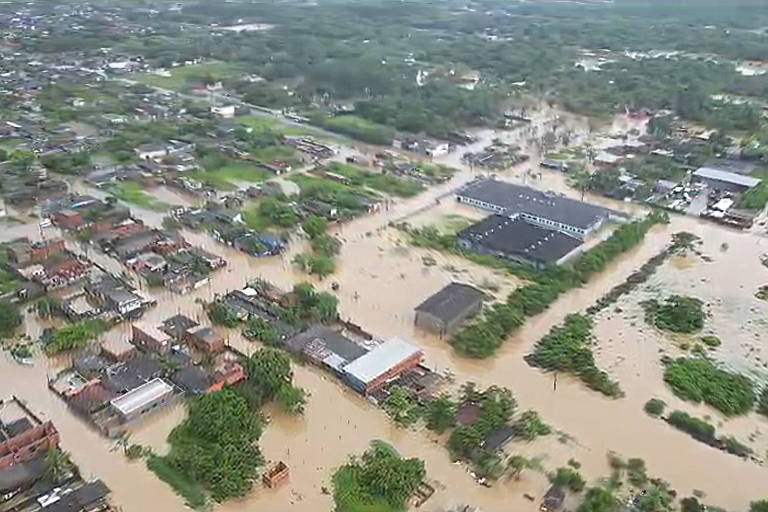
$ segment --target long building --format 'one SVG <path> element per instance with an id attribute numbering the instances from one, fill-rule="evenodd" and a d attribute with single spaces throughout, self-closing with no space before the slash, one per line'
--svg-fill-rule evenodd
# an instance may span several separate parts
<path id="1" fill-rule="evenodd" d="M 558 230 L 544 228 L 520 219 L 514 219 L 501 215 L 493 215 L 468 227 L 457 234 L 457 242 L 462 248 L 486 254 L 498 256 L 539 268 L 563 263 L 577 253 L 583 241 L 576 237 Z"/>
<path id="2" fill-rule="evenodd" d="M 555 194 L 550 192 L 546 192 L 493 179 L 482 179 L 469 184 L 457 193 L 458 202 L 474 206 L 514 219 L 519 219 L 548 229 L 560 231 L 582 239 L 598 229 L 610 218 L 618 215 L 612 210 Z"/>

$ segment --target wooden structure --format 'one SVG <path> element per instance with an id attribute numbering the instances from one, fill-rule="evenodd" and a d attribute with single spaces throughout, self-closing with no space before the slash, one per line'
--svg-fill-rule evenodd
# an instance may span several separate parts
<path id="1" fill-rule="evenodd" d="M 281 460 L 262 476 L 262 480 L 265 485 L 270 488 L 276 488 L 289 480 L 289 467 Z"/>

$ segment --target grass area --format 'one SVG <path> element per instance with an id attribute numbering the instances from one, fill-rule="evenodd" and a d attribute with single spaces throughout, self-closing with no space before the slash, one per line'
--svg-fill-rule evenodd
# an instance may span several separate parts
<path id="1" fill-rule="evenodd" d="M 328 167 L 329 171 L 343 176 L 349 179 L 351 185 L 366 187 L 386 193 L 390 195 L 401 197 L 412 197 L 420 193 L 425 189 L 424 185 L 418 182 L 400 178 L 390 175 L 377 172 L 370 172 L 360 167 L 354 165 L 344 164 L 337 162 L 332 162 Z"/>
<path id="2" fill-rule="evenodd" d="M 297 126 L 284 123 L 280 120 L 275 118 L 270 118 L 254 115 L 237 116 L 235 120 L 248 127 L 256 129 L 267 129 L 284 135 L 295 136 L 305 135 L 322 136 L 320 131 L 310 126 Z"/>
<path id="3" fill-rule="evenodd" d="M 278 145 L 274 145 L 261 148 L 251 152 L 255 157 L 260 160 L 268 163 L 278 161 L 287 162 L 293 165 L 300 163 L 296 149 L 290 146 Z"/>
<path id="4" fill-rule="evenodd" d="M 184 66 L 173 68 L 168 70 L 171 76 L 164 76 L 153 73 L 143 73 L 131 76 L 130 78 L 148 85 L 160 88 L 176 90 L 184 89 L 193 85 L 201 84 L 208 79 L 214 79 L 211 81 L 217 81 L 235 76 L 240 73 L 239 67 L 229 63 L 221 62 L 209 62 L 194 65 Z"/>
<path id="5" fill-rule="evenodd" d="M 329 118 L 325 116 L 320 115 L 312 117 L 312 123 L 331 131 L 339 133 L 364 142 L 375 144 L 390 145 L 394 139 L 395 131 L 390 127 L 369 121 L 363 118 L 352 115 L 346 115 Z"/>
<path id="6" fill-rule="evenodd" d="M 21 288 L 19 280 L 15 278 L 12 274 L 0 268 L 0 294 L 15 293 Z"/>
<path id="7" fill-rule="evenodd" d="M 442 234 L 453 235 L 475 223 L 473 219 L 457 214 L 446 214 L 441 219 L 439 223 L 439 229 Z"/>
<path id="8" fill-rule="evenodd" d="M 271 175 L 268 171 L 262 170 L 253 164 L 246 162 L 231 161 L 231 162 L 213 171 L 203 171 L 191 173 L 190 177 L 205 183 L 210 186 L 218 190 L 233 190 L 237 189 L 237 185 L 232 182 L 238 182 L 259 183 L 267 180 Z"/>
<path id="9" fill-rule="evenodd" d="M 763 180 L 758 185 L 742 195 L 738 202 L 737 207 L 753 211 L 760 211 L 765 207 L 768 202 L 768 169 L 764 169 L 754 173 L 753 176 Z"/>
<path id="10" fill-rule="evenodd" d="M 132 182 L 121 182 L 109 187 L 110 194 L 123 201 L 147 209 L 158 211 L 166 211 L 170 206 L 166 203 L 156 199 L 147 193 L 140 184 Z"/>
<path id="11" fill-rule="evenodd" d="M 147 457 L 146 464 L 148 469 L 155 473 L 158 478 L 172 487 L 176 493 L 183 497 L 187 504 L 192 508 L 199 509 L 205 506 L 208 500 L 206 495 L 199 485 L 187 478 L 164 458 L 151 454 Z"/>

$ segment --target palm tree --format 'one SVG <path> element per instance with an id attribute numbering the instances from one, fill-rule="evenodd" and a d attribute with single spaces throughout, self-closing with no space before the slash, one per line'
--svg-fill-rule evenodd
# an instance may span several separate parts
<path id="1" fill-rule="evenodd" d="M 47 453 L 45 460 L 45 474 L 56 484 L 60 483 L 67 479 L 74 471 L 75 467 L 68 453 L 63 451 L 58 448 L 53 448 Z"/>

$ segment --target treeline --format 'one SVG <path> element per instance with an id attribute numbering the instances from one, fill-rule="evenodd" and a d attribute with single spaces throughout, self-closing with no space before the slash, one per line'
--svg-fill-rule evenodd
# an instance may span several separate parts
<path id="1" fill-rule="evenodd" d="M 524 278 L 534 279 L 533 283 L 514 290 L 508 297 L 506 303 L 494 305 L 486 311 L 481 319 L 454 334 L 451 342 L 460 352 L 473 357 L 487 357 L 493 354 L 510 334 L 524 324 L 526 318 L 543 312 L 562 294 L 585 283 L 595 274 L 601 271 L 618 256 L 639 244 L 653 225 L 670 221 L 665 212 L 653 212 L 643 219 L 619 226 L 610 237 L 585 253 L 572 267 L 554 268 L 539 273 L 525 272 Z M 511 271 L 518 267 L 510 266 Z"/>

